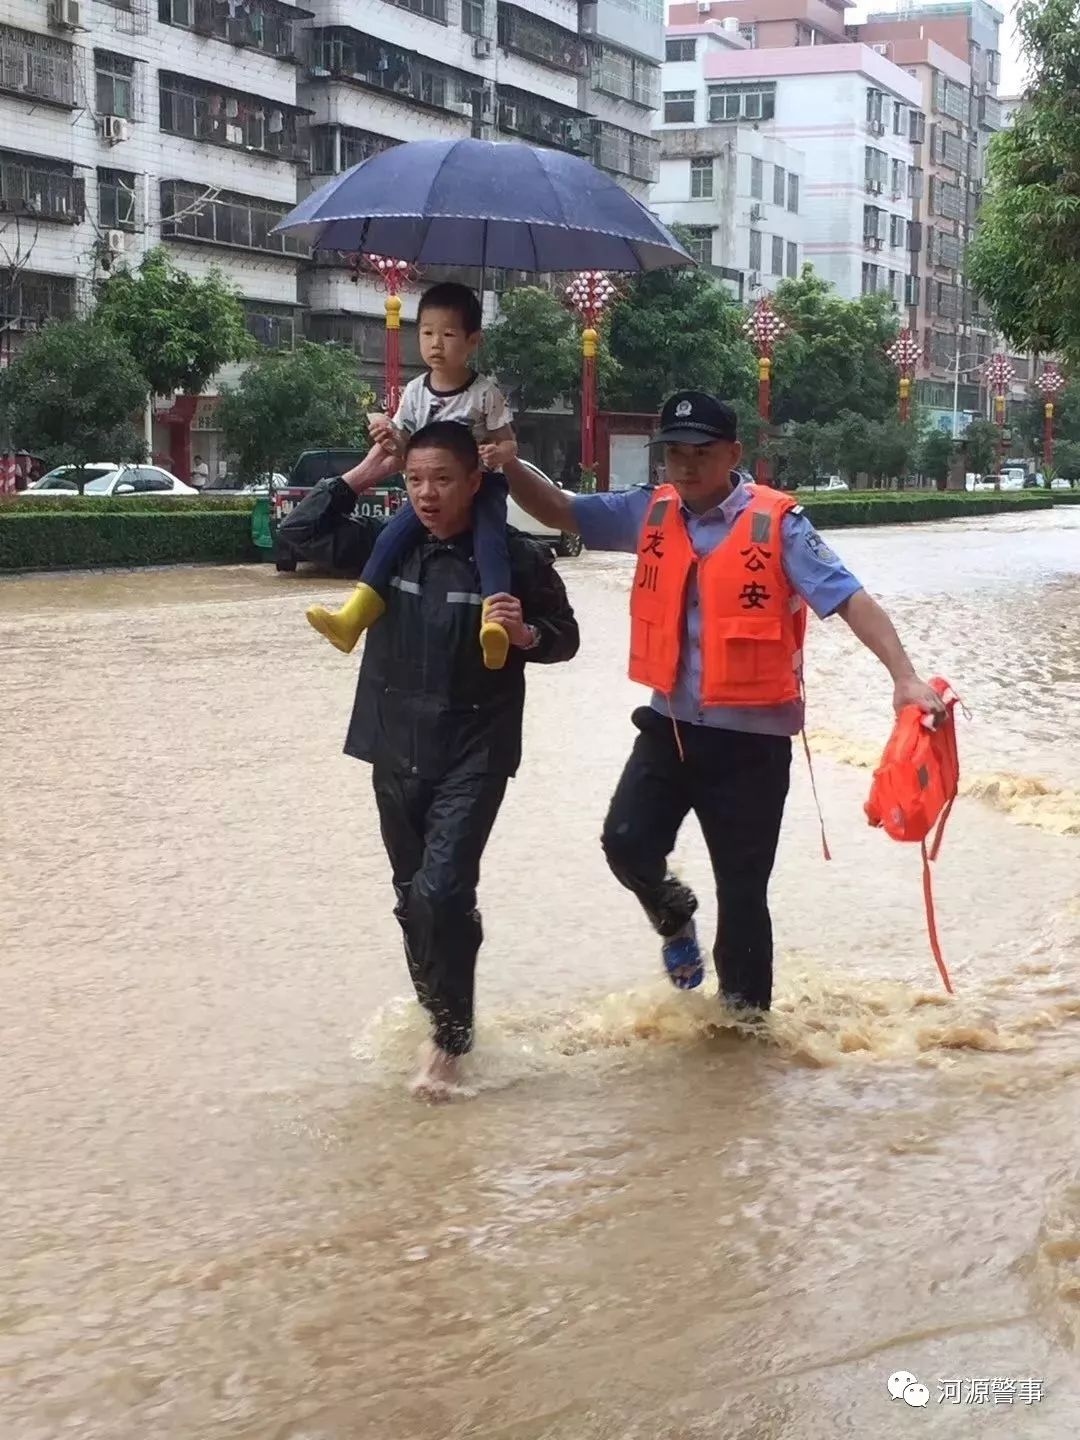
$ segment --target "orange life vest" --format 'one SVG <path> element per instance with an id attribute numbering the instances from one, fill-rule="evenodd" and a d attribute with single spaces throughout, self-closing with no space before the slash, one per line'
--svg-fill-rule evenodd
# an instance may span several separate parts
<path id="1" fill-rule="evenodd" d="M 736 519 L 728 536 L 708 555 L 698 560 L 687 531 L 677 490 L 666 484 L 655 491 L 639 540 L 631 599 L 630 678 L 666 696 L 673 692 L 679 669 L 687 586 L 696 565 L 701 614 L 702 704 L 721 706 L 772 707 L 801 698 L 802 650 L 806 627 L 806 606 L 788 581 L 781 561 L 781 522 L 798 505 L 794 498 L 779 491 L 747 484 L 751 499 Z"/>
<path id="2" fill-rule="evenodd" d="M 959 767 L 954 711 L 960 700 L 946 681 L 936 676 L 929 682 L 946 705 L 947 720 L 936 729 L 929 728 L 929 718 L 918 706 L 907 706 L 900 712 L 873 778 L 870 795 L 864 808 L 870 826 L 880 827 L 895 840 L 920 843 L 923 861 L 924 894 L 931 948 L 947 992 L 954 993 L 942 957 L 935 919 L 930 865 L 937 857 L 948 817 L 958 791 Z"/>

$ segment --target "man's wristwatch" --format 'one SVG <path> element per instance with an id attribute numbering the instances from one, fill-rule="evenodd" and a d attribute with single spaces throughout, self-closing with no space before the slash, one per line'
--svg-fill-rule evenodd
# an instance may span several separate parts
<path id="1" fill-rule="evenodd" d="M 539 647 L 542 639 L 542 631 L 535 625 L 527 623 L 526 627 L 531 637 L 530 642 L 521 648 L 526 652 L 534 650 Z"/>

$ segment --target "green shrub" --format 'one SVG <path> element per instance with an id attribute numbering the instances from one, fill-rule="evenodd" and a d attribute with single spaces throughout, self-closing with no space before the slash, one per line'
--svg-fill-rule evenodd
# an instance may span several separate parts
<path id="1" fill-rule="evenodd" d="M 252 512 L 256 497 L 252 495 L 231 495 L 227 498 L 214 499 L 198 496 L 175 496 L 143 494 L 108 497 L 65 495 L 58 491 L 55 496 L 27 498 L 23 496 L 7 497 L 0 500 L 0 517 L 10 513 L 55 513 L 60 512 L 89 513 L 91 506 L 94 513 L 159 513 L 216 512 L 226 510 Z"/>
<path id="2" fill-rule="evenodd" d="M 1021 509 L 1049 509 L 1062 501 L 1069 503 L 1080 500 L 1080 492 L 1027 491 L 1010 493 L 928 492 L 890 495 L 880 492 L 851 492 L 838 498 L 806 498 L 803 506 L 814 523 L 822 528 L 931 521 L 957 517 L 998 514 Z"/>
<path id="3" fill-rule="evenodd" d="M 171 512 L 119 512 L 83 506 L 78 511 L 41 511 L 33 501 L 24 507 L 0 506 L 0 571 L 147 565 L 201 562 L 235 563 L 258 558 L 251 542 L 250 510 L 212 504 L 194 509 L 188 504 Z"/>

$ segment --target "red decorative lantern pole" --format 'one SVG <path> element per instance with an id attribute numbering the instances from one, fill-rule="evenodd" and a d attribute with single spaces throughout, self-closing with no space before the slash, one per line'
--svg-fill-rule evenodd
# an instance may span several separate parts
<path id="1" fill-rule="evenodd" d="M 986 367 L 986 377 L 994 397 L 994 422 L 998 428 L 996 472 L 1000 476 L 1004 450 L 1004 429 L 1006 409 L 1006 392 L 1014 376 L 1014 371 L 1005 354 L 996 352 Z"/>
<path id="2" fill-rule="evenodd" d="M 744 332 L 754 345 L 758 358 L 758 411 L 761 422 L 758 438 L 759 453 L 756 464 L 755 477 L 757 483 L 763 485 L 770 484 L 768 466 L 764 451 L 771 412 L 771 374 L 773 350 L 777 339 L 788 328 L 772 308 L 769 298 L 765 295 L 756 303 L 752 312 L 744 324 Z"/>
<path id="3" fill-rule="evenodd" d="M 1044 439 L 1043 472 L 1048 486 L 1053 477 L 1053 423 L 1055 398 L 1065 384 L 1065 378 L 1059 370 L 1054 362 L 1047 362 L 1036 382 L 1036 386 L 1043 395 L 1044 403 Z"/>
<path id="4" fill-rule="evenodd" d="M 906 424 L 910 417 L 910 399 L 913 373 L 920 354 L 918 342 L 910 330 L 905 328 L 885 351 L 899 373 L 899 420 Z"/>
<path id="5" fill-rule="evenodd" d="M 350 256 L 350 265 L 355 281 L 364 270 L 374 275 L 387 295 L 385 303 L 384 398 L 384 412 L 393 417 L 400 401 L 401 387 L 400 336 L 401 289 L 416 279 L 417 271 L 409 262 L 374 254 Z"/>
<path id="6" fill-rule="evenodd" d="M 597 327 L 604 312 L 617 294 L 617 286 L 604 271 L 584 271 L 577 274 L 565 290 L 565 301 L 582 321 L 582 351 L 581 468 L 583 474 L 594 474 L 596 461 L 596 415 L 597 411 L 596 360 L 598 341 Z"/>

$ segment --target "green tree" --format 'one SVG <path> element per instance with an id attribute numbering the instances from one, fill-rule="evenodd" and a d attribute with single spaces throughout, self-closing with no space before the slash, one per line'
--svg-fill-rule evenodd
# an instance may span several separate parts
<path id="1" fill-rule="evenodd" d="M 924 435 L 918 450 L 918 466 L 922 473 L 933 479 L 938 490 L 943 492 L 946 488 L 953 455 L 953 443 L 950 436 L 939 428 L 933 428 Z"/>
<path id="2" fill-rule="evenodd" d="M 562 396 L 573 397 L 580 389 L 581 365 L 580 335 L 573 314 L 548 290 L 533 285 L 508 290 L 500 299 L 500 317 L 485 335 L 483 346 L 483 363 L 513 394 L 516 408 L 522 410 L 545 409 Z"/>
<path id="3" fill-rule="evenodd" d="M 879 420 L 896 411 L 897 375 L 885 352 L 899 326 L 891 300 L 884 294 L 869 295 L 853 301 L 844 300 L 806 264 L 800 278 L 781 281 L 774 296 L 774 306 L 788 328 L 777 343 L 773 371 L 773 412 L 776 422 L 833 421 L 845 410 Z"/>
<path id="4" fill-rule="evenodd" d="M 135 421 L 146 399 L 146 380 L 122 340 L 93 320 L 51 323 L 27 341 L 9 367 L 0 373 L 0 415 L 15 444 L 43 455 L 50 465 L 70 464 L 79 467 L 95 461 L 125 461 L 145 458 L 145 448 L 141 428 Z M 80 475 L 80 493 L 85 481 Z"/>
<path id="5" fill-rule="evenodd" d="M 1074 486 L 1080 479 L 1080 442 L 1074 441 L 1067 441 L 1055 446 L 1054 457 L 1054 475 L 1068 479 Z"/>
<path id="6" fill-rule="evenodd" d="M 823 470 L 821 426 L 817 422 L 809 421 L 802 424 L 790 424 L 770 442 L 769 456 L 775 462 L 777 480 L 787 489 L 814 485 Z"/>
<path id="7" fill-rule="evenodd" d="M 607 340 L 617 368 L 600 382 L 604 406 L 617 410 L 648 413 L 658 410 L 665 397 L 677 389 L 687 388 L 708 391 L 731 401 L 751 399 L 757 379 L 753 353 L 741 330 L 744 314 L 724 288 L 704 269 L 659 269 L 634 278 L 624 298 L 611 311 Z"/>
<path id="8" fill-rule="evenodd" d="M 244 309 L 238 293 L 216 270 L 199 280 L 176 267 L 162 248 L 149 250 L 137 270 L 120 269 L 104 282 L 98 294 L 96 317 L 123 340 L 146 376 L 151 394 L 168 396 L 178 391 L 196 396 L 223 365 L 250 355 L 255 347 L 246 329 Z"/>
<path id="9" fill-rule="evenodd" d="M 962 438 L 967 471 L 980 475 L 993 474 L 996 468 L 997 451 L 999 440 L 999 428 L 988 421 L 980 419 L 971 422 Z"/>
<path id="10" fill-rule="evenodd" d="M 966 255 L 970 280 L 990 306 L 996 325 L 1017 349 L 1060 354 L 1074 365 L 1080 364 L 1080 138 L 1080 4 L 1077 0 L 1021 0 L 1016 11 L 1016 21 L 1029 72 L 1029 86 L 1012 127 L 995 137 L 989 154 L 989 178 L 978 231 Z"/>
<path id="11" fill-rule="evenodd" d="M 245 371 L 236 388 L 222 387 L 218 416 L 228 450 L 235 455 L 244 478 L 288 468 L 299 453 L 308 448 L 343 448 L 366 449 L 366 412 L 374 403 L 374 395 L 357 376 L 356 360 L 350 351 L 331 344 L 302 343 L 294 352 L 262 352 Z"/>

